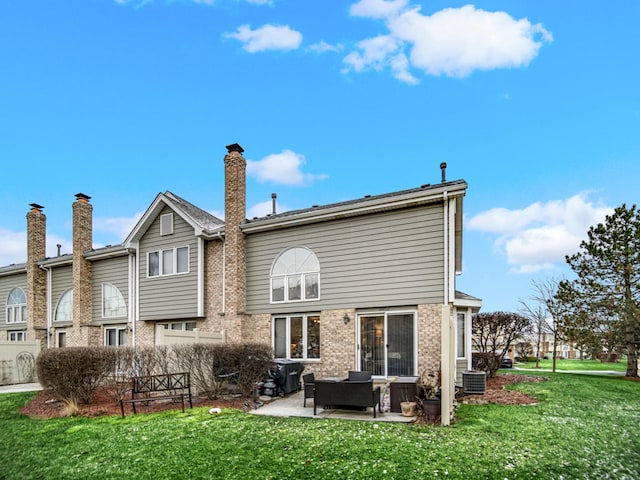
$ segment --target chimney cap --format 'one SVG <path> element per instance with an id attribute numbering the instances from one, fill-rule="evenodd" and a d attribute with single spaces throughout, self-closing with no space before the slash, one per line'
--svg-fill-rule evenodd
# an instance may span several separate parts
<path id="1" fill-rule="evenodd" d="M 91 199 L 91 197 L 85 194 L 81 193 L 76 193 L 78 194 L 75 194 L 76 199 L 81 200 L 87 201 Z"/>
<path id="2" fill-rule="evenodd" d="M 244 149 L 237 143 L 235 143 L 233 144 L 225 146 L 229 153 L 236 152 L 240 153 L 241 155 L 244 151 Z"/>
<path id="3" fill-rule="evenodd" d="M 44 208 L 45 207 L 36 203 L 32 203 L 28 205 L 32 207 L 32 209 L 40 210 Z"/>

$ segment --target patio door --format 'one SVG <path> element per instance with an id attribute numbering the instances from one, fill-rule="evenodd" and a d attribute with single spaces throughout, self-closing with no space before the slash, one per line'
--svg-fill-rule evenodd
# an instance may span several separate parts
<path id="1" fill-rule="evenodd" d="M 371 371 L 373 375 L 385 377 L 394 376 L 412 376 L 416 374 L 416 330 L 415 313 L 395 312 L 364 314 L 360 316 L 358 325 L 359 329 L 359 369 L 363 371 Z"/>

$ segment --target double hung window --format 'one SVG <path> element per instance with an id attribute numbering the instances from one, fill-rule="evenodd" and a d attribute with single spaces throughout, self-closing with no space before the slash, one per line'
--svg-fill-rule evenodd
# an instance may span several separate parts
<path id="1" fill-rule="evenodd" d="M 128 331 L 127 327 L 109 327 L 105 329 L 105 346 L 126 346 L 128 337 Z"/>
<path id="2" fill-rule="evenodd" d="M 148 277 L 162 276 L 185 273 L 189 273 L 189 246 L 177 247 L 148 253 Z"/>

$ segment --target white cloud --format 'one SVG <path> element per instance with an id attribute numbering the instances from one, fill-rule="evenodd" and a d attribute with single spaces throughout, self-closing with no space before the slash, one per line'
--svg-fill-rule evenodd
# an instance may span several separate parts
<path id="1" fill-rule="evenodd" d="M 237 32 L 224 34 L 226 37 L 236 39 L 243 43 L 243 49 L 251 53 L 259 52 L 269 50 L 290 50 L 297 49 L 300 45 L 302 41 L 302 34 L 288 26 L 266 24 L 254 30 L 248 25 L 243 25 L 238 28 Z"/>
<path id="2" fill-rule="evenodd" d="M 2 249 L 0 249 L 0 266 L 7 266 L 13 264 L 22 263 L 26 261 L 26 256 L 27 252 L 26 245 L 26 241 L 27 237 L 26 232 L 16 232 L 9 230 L 0 228 L 0 244 L 2 245 Z"/>
<path id="3" fill-rule="evenodd" d="M 0 252 L 0 267 L 8 266 L 14 264 L 25 263 L 27 259 L 27 235 L 26 231 L 18 232 L 0 228 L 0 245 L 2 245 Z M 52 257 L 57 255 L 57 244 L 62 245 L 61 252 L 63 254 L 72 252 L 72 244 L 71 240 L 64 239 L 54 234 L 47 233 L 46 250 L 46 256 Z"/>
<path id="4" fill-rule="evenodd" d="M 283 152 L 269 155 L 258 161 L 247 160 L 247 173 L 255 177 L 262 182 L 270 182 L 288 185 L 305 185 L 317 180 L 322 180 L 328 177 L 324 174 L 316 175 L 302 172 L 302 167 L 306 162 L 305 157 L 290 150 L 284 150 Z"/>
<path id="5" fill-rule="evenodd" d="M 332 45 L 324 41 L 320 41 L 320 42 L 313 44 L 308 47 L 308 50 L 318 53 L 333 52 L 339 52 L 344 49 L 343 45 L 339 44 Z"/>
<path id="6" fill-rule="evenodd" d="M 94 218 L 93 223 L 94 231 L 100 231 L 115 234 L 119 240 L 119 244 L 129 235 L 143 214 L 143 212 L 139 212 L 131 217 L 116 217 Z"/>
<path id="7" fill-rule="evenodd" d="M 527 18 L 516 20 L 505 12 L 490 12 L 467 5 L 460 8 L 447 8 L 430 15 L 420 14 L 420 8 L 409 5 L 407 1 L 361 0 L 350 8 L 351 15 L 384 21 L 389 33 L 358 42 L 356 49 L 345 57 L 346 71 L 380 70 L 388 66 L 396 78 L 410 84 L 417 83 L 416 77 L 410 73 L 409 68 L 417 68 L 430 75 L 439 76 L 464 77 L 476 70 L 486 70 L 527 66 L 537 55 L 543 43 L 552 41 L 552 35 L 540 24 L 531 24 Z"/>
<path id="8" fill-rule="evenodd" d="M 391 1 L 379 0 L 362 0 L 350 6 L 350 14 L 353 16 L 363 17 L 377 19 L 384 19 L 396 15 L 407 7 L 408 3 L 408 0 L 395 0 Z"/>
<path id="9" fill-rule="evenodd" d="M 247 218 L 263 217 L 272 214 L 273 210 L 273 205 L 271 200 L 261 202 L 249 208 L 247 212 Z M 280 213 L 292 210 L 291 208 L 284 204 L 279 204 L 279 202 L 276 206 L 276 213 Z"/>
<path id="10" fill-rule="evenodd" d="M 587 194 L 582 193 L 565 200 L 550 201 L 545 203 L 537 202 L 523 209 L 513 210 L 497 208 L 486 211 L 474 216 L 466 222 L 467 228 L 497 235 L 494 245 L 498 252 L 505 255 L 508 263 L 516 273 L 529 273 L 552 268 L 565 261 L 565 256 L 577 252 L 581 241 L 586 238 L 586 233 L 591 226 L 603 221 L 605 216 L 613 211 L 612 208 L 596 205 L 587 200 Z"/>

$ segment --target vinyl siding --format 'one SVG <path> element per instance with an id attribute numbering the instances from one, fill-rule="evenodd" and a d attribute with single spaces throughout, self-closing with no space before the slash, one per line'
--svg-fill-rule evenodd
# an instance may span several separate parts
<path id="1" fill-rule="evenodd" d="M 387 212 L 299 227 L 252 234 L 247 236 L 247 313 L 284 313 L 324 309 L 399 306 L 443 302 L 444 276 L 443 248 L 444 244 L 442 204 L 423 207 Z M 283 250 L 294 246 L 305 246 L 315 253 L 320 263 L 320 300 L 312 301 L 270 304 L 269 280 L 272 263 Z"/>
<path id="2" fill-rule="evenodd" d="M 170 235 L 160 236 L 160 215 L 173 212 L 167 207 L 158 216 L 140 240 L 139 259 L 139 320 L 162 320 L 192 318 L 197 315 L 197 241 L 192 227 L 174 212 L 174 233 Z M 148 278 L 147 273 L 148 252 L 183 246 L 189 246 L 189 272 L 185 274 L 178 274 Z"/>
<path id="3" fill-rule="evenodd" d="M 102 318 L 102 283 L 109 283 L 115 286 L 120 292 L 123 297 L 126 304 L 129 305 L 128 270 L 128 261 L 129 257 L 126 255 L 120 257 L 112 258 L 96 261 L 92 263 L 92 322 L 113 322 L 122 323 L 122 319 L 126 319 L 126 314 L 124 317 L 112 318 Z"/>
<path id="4" fill-rule="evenodd" d="M 17 287 L 22 288 L 26 295 L 27 292 L 26 282 L 27 278 L 26 273 L 17 273 L 13 275 L 4 276 L 0 277 L 0 328 L 6 325 L 10 326 L 11 328 L 18 329 L 26 327 L 26 323 L 18 323 L 6 324 L 6 311 L 8 296 L 12 289 Z"/>
<path id="5" fill-rule="evenodd" d="M 52 269 L 51 278 L 51 317 L 54 321 L 57 306 L 61 296 L 69 289 L 73 288 L 72 266 L 68 265 Z"/>

